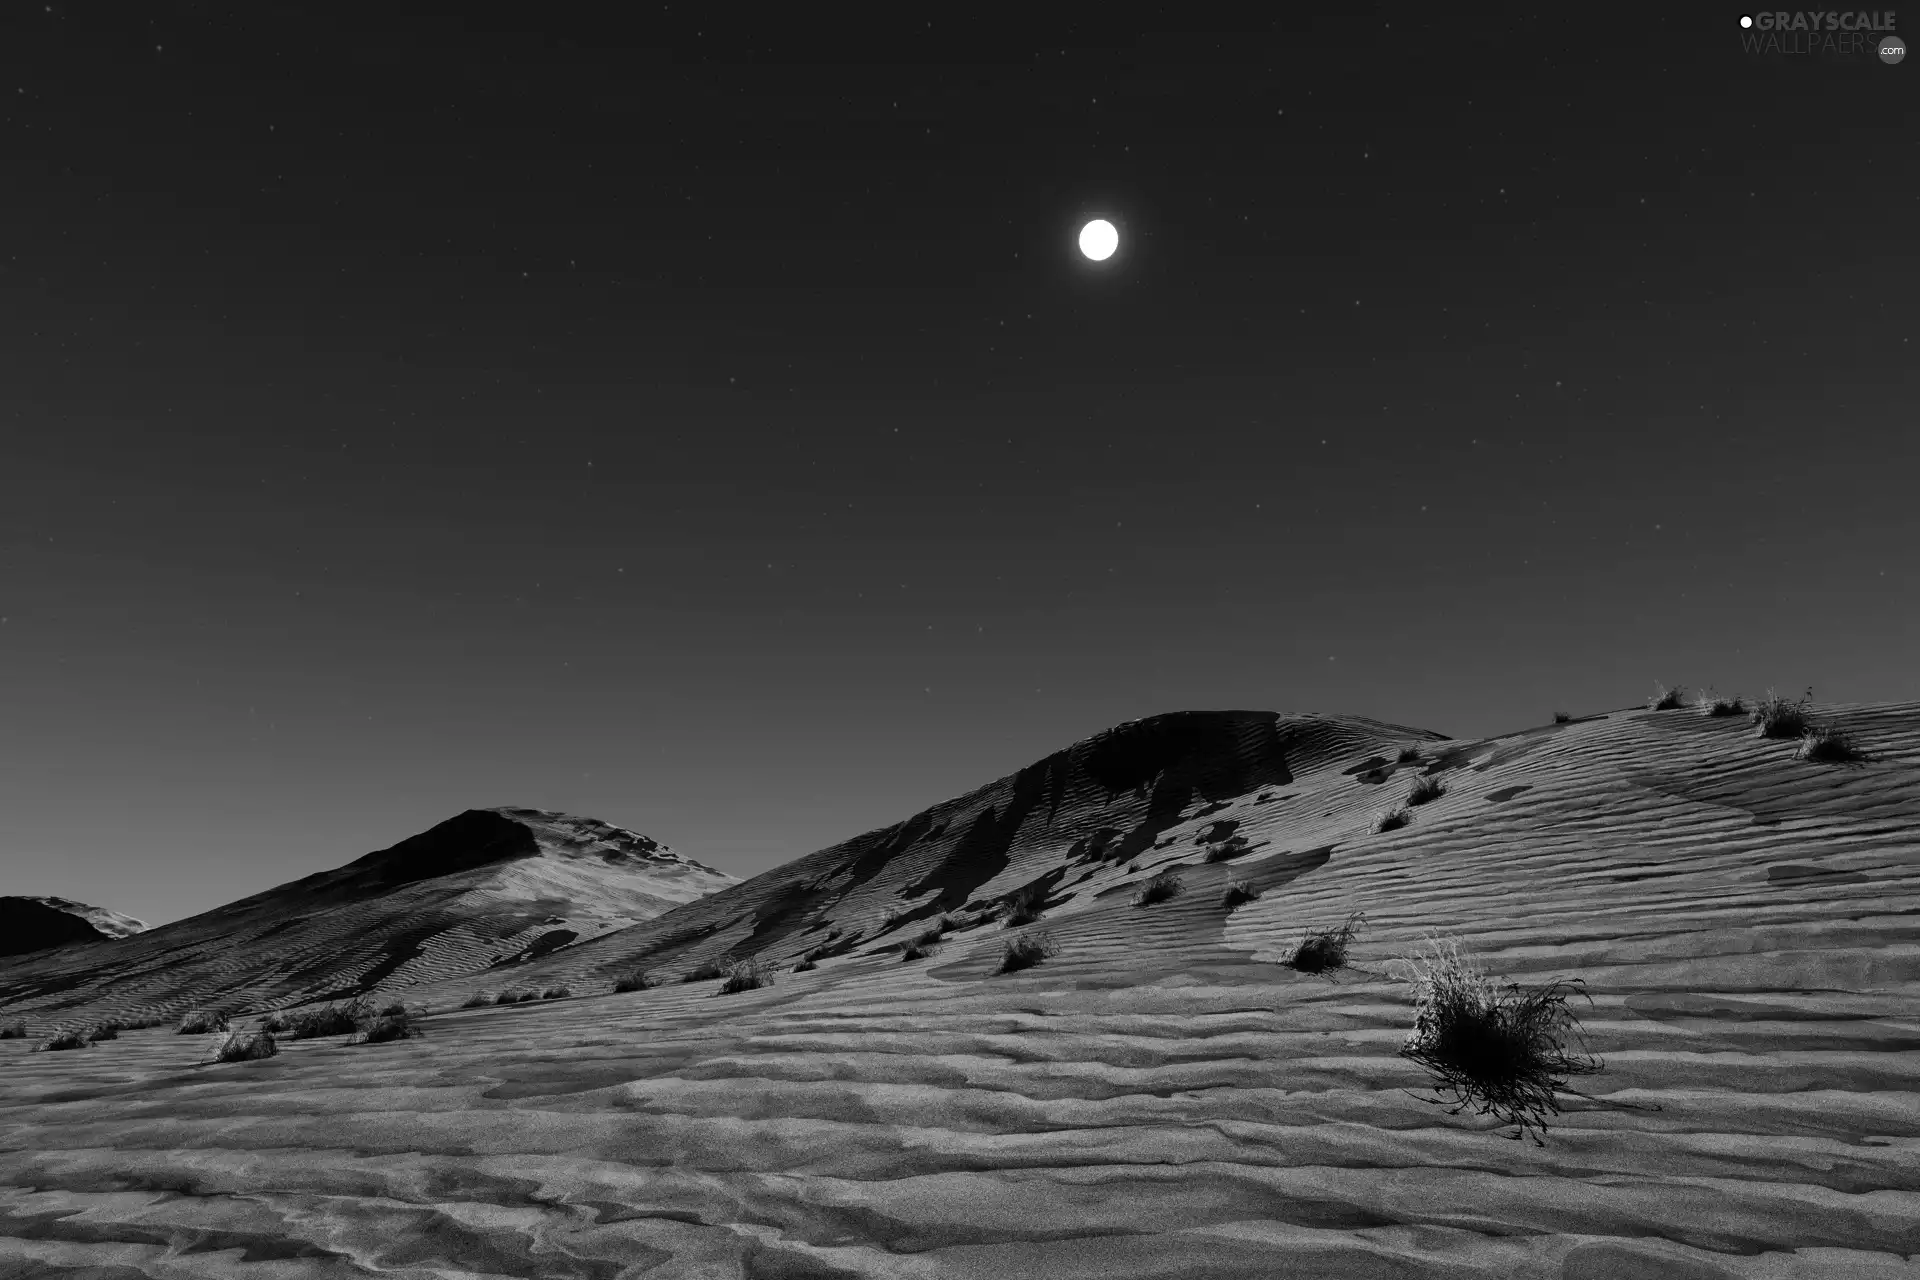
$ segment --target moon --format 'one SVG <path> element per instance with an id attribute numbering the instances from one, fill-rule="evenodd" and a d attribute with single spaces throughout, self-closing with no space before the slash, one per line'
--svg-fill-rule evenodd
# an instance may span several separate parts
<path id="1" fill-rule="evenodd" d="M 1087 223 L 1080 231 L 1078 242 L 1081 251 L 1089 260 L 1104 261 L 1115 252 L 1118 242 L 1118 232 L 1111 223 L 1103 219 L 1097 219 Z"/>

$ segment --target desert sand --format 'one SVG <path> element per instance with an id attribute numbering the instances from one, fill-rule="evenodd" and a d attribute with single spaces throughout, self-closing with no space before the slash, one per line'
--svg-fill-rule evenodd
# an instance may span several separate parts
<path id="1" fill-rule="evenodd" d="M 481 945 L 444 922 L 485 896 L 462 877 L 556 874 L 552 833 L 581 821 L 546 814 L 535 852 L 460 870 L 386 860 L 308 887 L 360 898 L 315 913 L 291 885 L 238 912 L 229 943 L 206 917 L 0 967 L 0 1018 L 25 1017 L 35 1036 L 135 1009 L 222 1005 L 239 1020 L 323 993 L 364 991 L 424 1008 L 423 1037 L 378 1044 L 293 1039 L 263 1061 L 208 1063 L 218 1037 L 140 1029 L 76 1052 L 35 1052 L 33 1039 L 0 1043 L 0 1275 L 135 1277 L 1208 1277 L 1875 1277 L 1920 1273 L 1920 703 L 1818 707 L 1870 753 L 1866 763 L 1821 763 L 1696 708 L 1614 711 L 1471 743 L 1353 717 L 1191 712 L 1123 725 L 930 811 L 652 915 L 538 949 L 523 905 Z M 1585 982 L 1572 1010 L 1601 1071 L 1577 1079 L 1537 1145 L 1491 1115 L 1451 1114 L 1423 1067 L 1399 1055 L 1415 1016 L 1414 989 L 1393 961 L 1436 935 L 1454 938 L 1500 983 Z M 1346 968 L 1310 975 L 1288 966 L 1295 942 L 1364 913 Z M 772 964 L 773 985 L 722 996 L 718 980 L 678 981 L 704 961 L 755 956 Z M 429 903 L 431 959 L 384 967 L 412 894 Z M 995 973 L 1008 938 L 1045 931 L 1057 953 L 1021 973 Z M 1399 829 L 1377 833 L 1375 818 L 1428 776 L 1446 788 Z M 1043 919 L 1008 929 L 990 908 L 1029 884 L 1046 893 Z M 572 997 L 462 1011 L 472 994 L 559 985 Z M 901 945 L 943 913 L 955 926 L 925 959 L 904 960 Z M 1168 902 L 1132 905 L 1141 883 L 1174 866 L 1185 890 Z M 305 911 L 302 962 L 293 966 L 267 933 Z M 513 809 L 467 823 L 512 842 Z M 616 995 L 614 981 L 642 969 L 665 983 Z M 1223 905 L 1229 878 L 1261 890 L 1250 903 Z M 1234 835 L 1251 847 L 1218 863 L 1205 850 Z M 577 879 L 568 910 L 585 919 L 591 885 Z"/>

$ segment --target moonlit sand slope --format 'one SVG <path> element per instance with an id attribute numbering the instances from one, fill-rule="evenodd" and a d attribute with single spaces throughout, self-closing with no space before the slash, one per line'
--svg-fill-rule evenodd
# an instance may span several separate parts
<path id="1" fill-rule="evenodd" d="M 0 1042 L 0 1272 L 107 1276 L 972 1277 L 1555 1277 L 1588 1280 L 1915 1276 L 1920 1266 L 1920 705 L 1819 708 L 1856 732 L 1872 763 L 1812 764 L 1739 722 L 1683 710 L 1621 712 L 1468 744 L 1363 721 L 1228 713 L 1161 718 L 1118 729 L 924 815 L 499 975 L 416 985 L 408 993 L 446 1010 L 471 991 L 565 980 L 579 998 L 430 1016 L 427 1039 L 366 1046 L 299 1040 L 265 1062 L 197 1067 L 208 1043 L 151 1031 L 66 1054 Z M 1412 1021 L 1410 990 L 1386 964 L 1431 931 L 1454 936 L 1502 982 L 1583 977 L 1594 1003 L 1573 1005 L 1603 1071 L 1580 1079 L 1538 1148 L 1491 1119 L 1432 1105 L 1423 1069 L 1395 1055 Z M 713 980 L 608 995 L 611 977 L 639 965 L 672 977 L 722 952 L 789 957 L 834 933 L 852 948 L 764 989 L 719 997 Z M 1019 975 L 992 975 L 1008 931 L 968 907 L 1039 880 L 1058 955 Z M 1315 978 L 1276 963 L 1304 928 L 1338 925 L 1352 909 L 1366 913 L 1348 971 Z M 1403 798 L 1415 774 L 1439 776 L 1448 789 L 1397 832 L 1372 834 L 1372 815 Z M 930 959 L 905 962 L 896 946 L 938 907 L 963 921 Z M 1154 907 L 1128 905 L 1139 880 L 1179 864 L 1187 891 Z M 1233 833 L 1254 847 L 1232 862 L 1203 864 L 1201 838 Z M 1229 875 L 1265 893 L 1233 911 L 1220 903 Z"/>
<path id="2" fill-rule="evenodd" d="M 25 1017 L 35 1029 L 116 1018 L 177 1017 L 191 1007 L 253 1012 L 473 971 L 520 956 L 534 955 L 643 920 L 737 880 L 673 852 L 647 837 L 590 819 L 527 809 L 471 810 L 393 847 L 199 915 L 112 942 L 64 947 L 0 966 L 0 1016 Z"/>

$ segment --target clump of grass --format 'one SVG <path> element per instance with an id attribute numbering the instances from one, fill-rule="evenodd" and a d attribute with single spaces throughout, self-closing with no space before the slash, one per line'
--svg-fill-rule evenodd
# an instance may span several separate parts
<path id="1" fill-rule="evenodd" d="M 1759 701 L 1750 712 L 1750 722 L 1757 726 L 1758 736 L 1769 739 L 1790 739 L 1802 737 L 1813 726 L 1809 708 L 1812 693 L 1810 688 L 1802 699 L 1788 699 L 1769 690 L 1767 696 Z"/>
<path id="2" fill-rule="evenodd" d="M 809 954 L 801 957 L 792 967 L 792 972 L 797 973 L 813 971 L 818 968 L 816 961 L 811 958 Z"/>
<path id="3" fill-rule="evenodd" d="M 1524 990 L 1515 983 L 1498 990 L 1449 942 L 1433 944 L 1432 960 L 1405 959 L 1415 986 L 1416 1022 L 1399 1054 L 1426 1067 L 1435 1078 L 1434 1088 L 1449 1090 L 1457 1103 L 1448 1114 L 1456 1115 L 1469 1106 L 1518 1127 L 1511 1140 L 1546 1128 L 1545 1115 L 1559 1113 L 1555 1092 L 1570 1091 L 1567 1076 L 1597 1072 L 1602 1064 L 1585 1054 L 1569 1054 L 1561 1041 L 1568 1035 L 1578 1037 L 1577 1023 L 1567 1007 L 1567 992 L 1584 985 L 1578 978 Z M 1445 1098 L 1422 1099 L 1445 1106 Z"/>
<path id="4" fill-rule="evenodd" d="M 1021 935 L 1011 939 L 1006 943 L 997 972 L 1003 974 L 1024 970 L 1035 966 L 1058 953 L 1058 947 L 1051 935 L 1044 932 Z"/>
<path id="5" fill-rule="evenodd" d="M 1011 928 L 1038 921 L 1044 914 L 1047 891 L 1039 881 L 1017 889 L 1003 898 L 999 908 L 1003 926 Z"/>
<path id="6" fill-rule="evenodd" d="M 1810 761 L 1840 763 L 1865 761 L 1869 757 L 1846 731 L 1836 726 L 1824 725 L 1809 728 L 1802 736 L 1795 754 L 1797 758 Z"/>
<path id="7" fill-rule="evenodd" d="M 1184 890 L 1184 884 L 1177 871 L 1170 869 L 1157 873 L 1144 882 L 1132 899 L 1132 906 L 1145 907 L 1169 900 L 1180 895 Z"/>
<path id="8" fill-rule="evenodd" d="M 1407 746 L 1400 749 L 1396 758 L 1396 763 L 1404 764 L 1418 762 L 1421 758 L 1421 752 L 1419 748 L 1414 746 Z"/>
<path id="9" fill-rule="evenodd" d="M 214 1060 L 222 1063 L 262 1059 L 274 1056 L 280 1051 L 273 1032 L 263 1029 L 253 1034 L 232 1033 L 215 1049 Z"/>
<path id="10" fill-rule="evenodd" d="M 689 983 L 720 978 L 727 975 L 728 967 L 719 960 L 708 960 L 699 964 L 682 977 L 682 983 Z"/>
<path id="11" fill-rule="evenodd" d="M 910 940 L 902 950 L 902 962 L 910 962 L 929 957 L 935 953 L 950 923 L 949 919 L 943 915 L 932 922 L 930 926 Z"/>
<path id="12" fill-rule="evenodd" d="M 938 950 L 937 946 L 920 942 L 916 940 L 910 942 L 903 947 L 901 955 L 902 962 L 911 962 L 927 958 L 935 954 Z"/>
<path id="13" fill-rule="evenodd" d="M 474 992 L 460 1007 L 464 1009 L 469 1009 L 490 1006 L 494 1001 L 486 992 Z"/>
<path id="14" fill-rule="evenodd" d="M 378 1015 L 362 1023 L 353 1037 L 349 1039 L 349 1044 L 363 1044 L 380 1043 L 422 1036 L 424 1032 L 414 1024 L 413 1016 L 403 1005 L 396 1014 L 383 1011 Z"/>
<path id="15" fill-rule="evenodd" d="M 262 1028 L 270 1034 L 283 1033 L 290 1039 L 320 1038 L 353 1033 L 372 1016 L 370 1003 L 361 997 L 344 1005 L 331 1002 L 323 1007 L 269 1018 Z"/>
<path id="16" fill-rule="evenodd" d="M 724 995 L 737 993 L 773 985 L 773 975 L 770 967 L 756 956 L 745 960 L 736 962 L 728 968 L 725 979 L 718 993 Z"/>
<path id="17" fill-rule="evenodd" d="M 1222 899 L 1222 905 L 1229 909 L 1257 899 L 1261 896 L 1261 891 L 1248 882 L 1242 881 L 1230 881 Z"/>
<path id="18" fill-rule="evenodd" d="M 92 1043 L 88 1036 L 78 1029 L 64 1029 L 56 1032 L 40 1043 L 38 1047 L 40 1051 L 57 1051 L 90 1048 Z"/>
<path id="19" fill-rule="evenodd" d="M 225 1032 L 229 1030 L 229 1021 L 227 1015 L 216 1011 L 197 1010 L 188 1012 L 177 1026 L 177 1034 L 203 1034 L 216 1031 Z"/>
<path id="20" fill-rule="evenodd" d="M 24 1039 L 28 1037 L 27 1022 L 23 1019 L 16 1019 L 8 1022 L 0 1023 L 0 1039 Z"/>
<path id="21" fill-rule="evenodd" d="M 1299 972 L 1318 974 L 1347 967 L 1349 947 L 1364 917 L 1363 913 L 1353 912 L 1339 929 L 1310 932 L 1295 948 L 1286 963 Z"/>
<path id="22" fill-rule="evenodd" d="M 163 1017 L 137 1017 L 118 1020 L 121 1030 L 143 1030 L 168 1025 L 170 1019 Z"/>
<path id="23" fill-rule="evenodd" d="M 1670 689 L 1657 683 L 1655 687 L 1655 692 L 1648 701 L 1648 709 L 1653 710 L 1666 710 L 1682 707 L 1684 700 L 1684 689 L 1681 685 Z"/>
<path id="24" fill-rule="evenodd" d="M 556 985 L 547 988 L 541 992 L 541 998 L 548 1000 L 571 998 L 574 992 L 566 985 Z"/>
<path id="25" fill-rule="evenodd" d="M 624 975 L 616 980 L 614 988 L 616 993 L 622 993 L 650 989 L 662 985 L 662 979 L 648 971 L 635 971 Z"/>
<path id="26" fill-rule="evenodd" d="M 1252 847 L 1249 841 L 1243 836 L 1236 835 L 1209 846 L 1204 854 L 1203 861 L 1207 863 L 1215 863 L 1227 861 L 1237 858 L 1250 851 Z"/>
<path id="27" fill-rule="evenodd" d="M 539 991 L 534 989 L 525 989 L 516 992 L 516 1003 L 526 1003 L 538 1001 L 541 997 Z"/>
<path id="28" fill-rule="evenodd" d="M 1407 796 L 1405 803 L 1409 806 L 1416 806 L 1428 803 L 1440 797 L 1446 793 L 1445 785 L 1438 775 L 1425 775 L 1415 781 Z"/>
<path id="29" fill-rule="evenodd" d="M 1408 806 L 1403 804 L 1386 811 L 1376 816 L 1373 823 L 1373 832 L 1378 833 L 1390 832 L 1405 826 L 1410 822 L 1411 812 Z"/>
<path id="30" fill-rule="evenodd" d="M 87 1031 L 87 1039 L 91 1042 L 97 1042 L 117 1039 L 121 1027 L 118 1022 L 110 1020 L 94 1026 Z"/>
<path id="31" fill-rule="evenodd" d="M 389 1017 L 407 1014 L 408 1010 L 404 1002 L 398 999 L 394 999 L 378 1009 L 378 1016 Z"/>
<path id="32" fill-rule="evenodd" d="M 1719 696 L 1709 689 L 1701 692 L 1695 701 L 1696 708 L 1709 717 L 1720 718 L 1742 715 L 1747 711 L 1742 698 L 1738 695 L 1727 697 Z"/>
<path id="33" fill-rule="evenodd" d="M 1553 721 L 1557 724 L 1561 724 L 1570 723 L 1572 719 L 1570 713 L 1563 711 L 1555 711 L 1553 714 Z"/>
<path id="34" fill-rule="evenodd" d="M 519 1002 L 520 992 L 515 989 L 503 989 L 494 996 L 493 1003 L 498 1006 L 512 1005 Z"/>

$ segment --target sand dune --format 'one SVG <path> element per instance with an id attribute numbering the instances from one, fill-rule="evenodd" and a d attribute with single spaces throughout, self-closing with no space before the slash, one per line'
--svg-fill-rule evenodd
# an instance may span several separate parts
<path id="1" fill-rule="evenodd" d="M 1920 1272 L 1920 704 L 1826 707 L 1873 755 L 1867 764 L 1815 764 L 1737 720 L 1634 709 L 1470 743 L 1356 719 L 1200 712 L 1124 725 L 952 802 L 631 925 L 491 973 L 387 974 L 380 987 L 435 1007 L 425 1038 L 375 1046 L 298 1040 L 263 1062 L 200 1066 L 207 1042 L 150 1030 L 67 1054 L 0 1042 L 0 1272 L 26 1275 L 1016 1277 L 1892 1277 Z M 1601 1072 L 1583 1078 L 1537 1147 L 1492 1118 L 1436 1106 L 1425 1070 L 1397 1054 L 1415 1014 L 1410 986 L 1388 962 L 1434 931 L 1456 937 L 1502 982 L 1579 976 L 1593 1002 L 1573 1006 Z M 773 987 L 721 997 L 713 980 L 608 995 L 613 978 L 640 967 L 674 978 L 705 959 L 752 954 L 782 962 Z M 1336 925 L 1365 912 L 1348 969 L 1313 977 L 1281 964 L 1305 930 Z M 468 993 L 565 981 L 583 998 L 454 1012 Z M 1030 883 L 1047 891 L 1045 918 L 1009 931 L 983 908 Z M 1058 954 L 1019 974 L 993 973 L 1009 935 L 1048 932 Z M 1399 829 L 1376 835 L 1373 818 L 1430 775 L 1446 788 Z M 904 962 L 898 946 L 941 912 L 960 922 L 929 958 Z M 1131 905 L 1142 881 L 1177 867 L 1185 892 L 1153 906 Z M 1206 862 L 1206 849 L 1233 835 L 1252 846 L 1228 862 Z M 1222 905 L 1229 878 L 1262 890 L 1243 906 Z M 797 975 L 785 962 L 821 945 L 833 953 Z"/>

